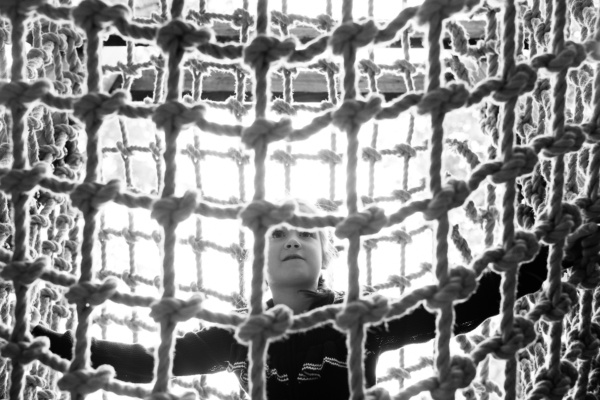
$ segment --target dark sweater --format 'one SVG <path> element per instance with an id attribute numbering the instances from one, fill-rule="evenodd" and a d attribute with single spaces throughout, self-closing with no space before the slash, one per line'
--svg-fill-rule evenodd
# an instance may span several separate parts
<path id="1" fill-rule="evenodd" d="M 269 345 L 266 372 L 268 399 L 349 399 L 346 336 L 330 324 L 305 332 L 292 334 Z M 180 376 L 212 373 L 226 370 L 235 373 L 242 387 L 248 390 L 248 371 L 247 346 L 237 343 L 231 329 L 213 327 L 190 333 L 176 339 L 173 375 Z M 376 384 L 375 369 L 380 353 L 398 349 L 406 345 L 425 342 L 435 337 L 435 316 L 421 306 L 410 314 L 387 323 L 369 327 L 365 349 L 365 375 L 367 388 Z M 129 344 L 93 339 L 91 347 L 91 360 L 94 367 L 105 364 L 113 365 L 117 378 L 128 382 L 143 383 L 152 382 L 154 364 L 153 353 L 139 344 Z M 498 313 L 500 302 L 500 275 L 488 272 L 481 277 L 477 291 L 465 302 L 456 305 L 455 334 L 466 333 L 475 328 L 486 319 Z M 518 295 L 522 296 L 537 291 L 546 277 L 547 247 L 543 247 L 534 262 L 520 266 Z M 60 334 L 37 325 L 32 332 L 36 336 L 46 336 L 50 338 L 52 352 L 68 359 L 72 358 L 73 337 L 71 332 Z M 326 305 L 343 302 L 343 294 L 330 292 L 327 297 L 314 303 L 312 309 Z M 267 306 L 272 307 L 273 303 L 269 301 Z"/>

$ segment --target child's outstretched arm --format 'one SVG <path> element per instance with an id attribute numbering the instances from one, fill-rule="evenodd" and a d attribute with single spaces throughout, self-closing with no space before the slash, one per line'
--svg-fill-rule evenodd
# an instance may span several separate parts
<path id="1" fill-rule="evenodd" d="M 180 376 L 213 373 L 226 369 L 230 353 L 231 345 L 235 340 L 231 331 L 216 327 L 195 332 L 191 332 L 176 339 L 173 372 L 174 376 Z M 117 379 L 134 383 L 148 383 L 152 381 L 154 370 L 154 357 L 152 351 L 139 344 L 128 344 L 96 339 L 92 339 L 91 350 L 91 361 L 93 367 L 107 364 L 114 367 Z M 72 353 L 74 338 L 72 332 L 58 333 L 39 325 L 32 329 L 32 335 L 37 336 L 44 336 L 50 338 L 50 350 L 61 357 L 69 360 L 72 359 Z"/>
<path id="2" fill-rule="evenodd" d="M 387 323 L 387 329 L 383 323 L 370 329 L 370 344 L 374 350 L 382 352 L 397 349 L 409 344 L 423 343 L 435 338 L 435 315 L 426 310 L 423 306 L 420 306 L 410 314 Z M 474 329 L 488 318 L 498 314 L 501 300 L 500 287 L 501 277 L 498 273 L 486 272 L 480 279 L 476 292 L 472 294 L 468 300 L 455 306 L 455 334 L 465 333 Z M 536 258 L 531 262 L 522 264 L 519 270 L 517 294 L 519 297 L 539 291 L 547 275 L 548 246 L 542 246 Z"/>

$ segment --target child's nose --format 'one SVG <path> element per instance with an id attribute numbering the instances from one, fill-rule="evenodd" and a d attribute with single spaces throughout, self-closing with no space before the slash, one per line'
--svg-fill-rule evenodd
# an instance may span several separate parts
<path id="1" fill-rule="evenodd" d="M 296 238 L 292 237 L 286 242 L 285 247 L 287 249 L 299 249 L 300 247 L 300 243 Z"/>

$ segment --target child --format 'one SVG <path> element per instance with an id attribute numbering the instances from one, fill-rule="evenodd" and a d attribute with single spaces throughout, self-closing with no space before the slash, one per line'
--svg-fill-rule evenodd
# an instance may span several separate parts
<path id="1" fill-rule="evenodd" d="M 305 332 L 290 334 L 280 340 L 269 343 L 266 369 L 267 395 L 268 399 L 349 399 L 346 335 L 328 324 Z M 335 255 L 335 250 L 325 231 L 306 231 L 277 227 L 269 233 L 267 280 L 273 296 L 267 303 L 269 309 L 276 304 L 286 304 L 296 315 L 325 305 L 343 303 L 343 294 L 325 288 L 322 272 Z M 197 332 L 190 332 L 176 340 L 173 373 L 177 376 L 205 374 L 228 370 L 235 373 L 242 387 L 248 392 L 248 348 L 235 340 L 233 329 L 211 327 Z M 365 351 L 365 374 L 367 388 L 376 384 L 375 370 L 379 355 L 386 351 L 395 350 L 409 344 L 425 342 L 435 337 L 435 317 L 421 306 L 409 315 L 368 329 Z M 138 383 L 152 382 L 153 374 L 153 353 L 139 344 L 129 344 L 93 339 L 91 347 L 91 360 L 94 367 L 104 364 L 113 365 L 118 379 Z M 478 290 L 465 302 L 456 305 L 455 334 L 471 331 L 487 318 L 496 314 L 500 306 L 500 274 L 486 273 L 480 278 Z M 543 248 L 534 261 L 520 267 L 518 296 L 538 291 L 546 276 L 547 247 Z M 60 334 L 37 325 L 32 332 L 36 336 L 50 337 L 51 351 L 68 360 L 72 357 L 73 336 L 71 332 Z M 305 203 L 300 203 L 300 212 L 311 213 L 317 211 Z"/>

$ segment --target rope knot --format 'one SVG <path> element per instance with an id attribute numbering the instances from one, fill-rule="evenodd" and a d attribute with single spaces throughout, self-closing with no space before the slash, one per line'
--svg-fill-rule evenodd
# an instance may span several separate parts
<path id="1" fill-rule="evenodd" d="M 466 104 L 469 97 L 469 92 L 465 85 L 461 83 L 451 83 L 445 87 L 441 87 L 427 92 L 423 96 L 417 107 L 418 114 L 422 114 L 436 112 L 446 113 L 463 106 Z"/>
<path id="2" fill-rule="evenodd" d="M 332 17 L 326 14 L 321 14 L 315 17 L 318 21 L 316 28 L 322 31 L 327 32 L 331 30 L 331 29 L 335 24 L 335 22 Z"/>
<path id="3" fill-rule="evenodd" d="M 328 149 L 323 149 L 318 152 L 318 156 L 321 161 L 322 162 L 326 164 L 338 164 L 342 162 L 342 160 L 341 156 L 332 151 Z"/>
<path id="4" fill-rule="evenodd" d="M 227 156 L 234 160 L 238 165 L 244 165 L 249 163 L 249 156 L 234 148 L 230 148 L 227 153 Z"/>
<path id="5" fill-rule="evenodd" d="M 70 215 L 64 214 L 60 214 L 60 215 L 56 217 L 56 221 L 55 222 L 56 228 L 58 231 L 62 231 L 70 229 L 74 227 L 75 223 L 74 219 Z"/>
<path id="6" fill-rule="evenodd" d="M 339 108 L 332 113 L 332 123 L 341 130 L 348 132 L 354 132 L 363 124 L 367 122 L 377 114 L 381 109 L 382 97 L 378 95 L 372 95 L 366 101 L 353 99 L 345 100 Z"/>
<path id="7" fill-rule="evenodd" d="M 102 365 L 93 371 L 93 369 L 79 370 L 69 372 L 63 375 L 61 379 L 58 382 L 58 387 L 64 391 L 77 392 L 83 394 L 87 394 L 95 392 L 106 387 L 115 375 L 114 367 L 107 365 Z"/>
<path id="8" fill-rule="evenodd" d="M 71 267 L 72 267 L 70 262 L 61 257 L 56 257 L 52 260 L 54 261 L 53 267 L 58 270 L 61 271 L 71 271 Z"/>
<path id="9" fill-rule="evenodd" d="M 60 244 L 53 240 L 44 240 L 42 243 L 42 252 L 47 255 L 49 253 L 54 253 L 56 254 L 62 252 L 62 248 Z"/>
<path id="10" fill-rule="evenodd" d="M 244 226 L 246 226 L 255 232 L 262 228 L 267 228 L 271 226 L 280 224 L 291 218 L 294 214 L 296 205 L 292 202 L 285 202 L 280 207 L 264 200 L 255 200 L 246 206 L 240 213 L 240 217 Z"/>
<path id="11" fill-rule="evenodd" d="M 293 155 L 283 150 L 278 150 L 274 151 L 271 157 L 272 160 L 279 162 L 284 165 L 295 165 L 296 161 Z"/>
<path id="12" fill-rule="evenodd" d="M 539 136 L 534 138 L 531 145 L 536 152 L 542 152 L 543 155 L 547 157 L 554 157 L 566 154 L 570 152 L 575 152 L 581 149 L 586 138 L 581 127 L 572 125 L 567 125 L 564 130 L 564 134 L 560 137 L 548 136 Z"/>
<path id="13" fill-rule="evenodd" d="M 110 6 L 102 1 L 100 0 L 83 0 L 78 6 L 73 9 L 72 14 L 75 23 L 81 27 L 86 32 L 100 31 L 114 21 L 130 19 L 131 10 L 124 5 L 117 4 L 119 5 Z"/>
<path id="14" fill-rule="evenodd" d="M 572 349 L 578 352 L 577 358 L 583 360 L 590 360 L 596 357 L 598 350 L 600 347 L 600 325 L 597 323 L 592 323 L 589 330 L 574 329 L 569 334 L 570 349 L 567 352 L 571 352 Z"/>
<path id="15" fill-rule="evenodd" d="M 68 26 L 64 26 L 59 29 L 59 34 L 64 35 L 68 44 L 68 42 L 71 42 L 74 47 L 79 47 L 83 45 L 83 38 L 81 34 L 75 29 L 72 29 L 72 28 Z"/>
<path id="16" fill-rule="evenodd" d="M 128 92 L 118 90 L 109 95 L 104 93 L 89 93 L 81 97 L 74 105 L 74 115 L 88 126 L 92 126 L 102 121 L 105 116 L 118 112 L 130 99 Z"/>
<path id="17" fill-rule="evenodd" d="M 437 385 L 431 391 L 431 395 L 434 400 L 451 400 L 454 396 L 456 390 L 458 389 L 467 387 L 474 380 L 476 373 L 476 366 L 469 357 L 456 356 L 452 356 L 450 371 L 445 381 L 438 381 Z"/>
<path id="18" fill-rule="evenodd" d="M 488 349 L 496 358 L 505 360 L 513 357 L 517 352 L 525 347 L 536 339 L 536 332 L 534 323 L 530 320 L 521 316 L 515 316 L 514 325 L 509 337 L 506 341 L 504 341 L 502 335 L 498 334 L 485 340 L 478 345 L 478 349 Z"/>
<path id="19" fill-rule="evenodd" d="M 38 214 L 34 214 L 36 215 L 31 215 L 30 225 L 38 225 L 43 228 L 46 228 L 50 226 L 50 221 L 48 217 L 44 215 Z M 3 227 L 1 228 L 0 229 L 0 237 L 4 237 L 4 227 Z"/>
<path id="20" fill-rule="evenodd" d="M 44 44 L 48 42 L 52 43 L 55 47 L 58 50 L 63 51 L 63 52 L 67 50 L 67 45 L 66 38 L 63 36 L 53 32 L 47 32 L 49 33 L 44 33 L 42 36 L 42 43 Z"/>
<path id="21" fill-rule="evenodd" d="M 287 306 L 283 305 L 277 305 L 260 315 L 252 315 L 242 324 L 237 329 L 235 336 L 238 341 L 246 344 L 252 341 L 256 341 L 260 342 L 270 338 L 278 338 L 283 336 L 292 325 L 293 312 Z"/>
<path id="22" fill-rule="evenodd" d="M 272 110 L 279 114 L 291 115 L 295 115 L 296 114 L 296 110 L 291 106 L 291 104 L 281 99 L 277 99 L 272 102 L 272 107 L 271 105 Z"/>
<path id="23" fill-rule="evenodd" d="M 0 12 L 8 17 L 20 15 L 21 16 L 27 16 L 31 14 L 34 10 L 44 4 L 46 2 L 43 0 L 5 0 L 0 3 Z"/>
<path id="24" fill-rule="evenodd" d="M 600 44 L 598 41 L 594 40 L 588 40 L 583 43 L 583 44 L 586 54 L 589 59 L 597 62 L 600 61 Z"/>
<path id="25" fill-rule="evenodd" d="M 589 143 L 593 143 L 600 142 L 600 121 L 595 121 L 590 121 L 581 125 L 584 132 L 586 136 L 586 141 Z"/>
<path id="26" fill-rule="evenodd" d="M 249 26 L 253 24 L 254 20 L 250 13 L 242 8 L 235 9 L 231 16 L 232 18 L 232 22 L 236 27 Z"/>
<path id="27" fill-rule="evenodd" d="M 186 321 L 196 316 L 202 309 L 202 297 L 199 295 L 193 295 L 187 300 L 172 298 L 164 298 L 152 304 L 151 307 L 150 317 L 159 323 L 173 324 L 174 323 Z"/>
<path id="28" fill-rule="evenodd" d="M 433 198 L 428 202 L 427 207 L 423 212 L 425 220 L 435 220 L 452 209 L 462 205 L 470 193 L 467 185 L 465 181 L 450 179 L 438 192 L 434 194 Z"/>
<path id="29" fill-rule="evenodd" d="M 231 96 L 226 100 L 225 104 L 229 109 L 237 118 L 240 118 L 248 113 L 242 102 L 238 101 L 235 97 Z"/>
<path id="30" fill-rule="evenodd" d="M 392 232 L 392 237 L 396 243 L 401 244 L 411 244 L 412 242 L 412 236 L 404 230 L 396 230 Z"/>
<path id="31" fill-rule="evenodd" d="M 335 231 L 336 236 L 340 238 L 348 238 L 356 234 L 359 235 L 370 235 L 379 232 L 383 227 L 387 225 L 388 219 L 383 209 L 376 207 L 370 207 L 362 211 L 350 215 L 337 225 Z"/>
<path id="32" fill-rule="evenodd" d="M 14 234 L 14 226 L 8 223 L 0 223 L 0 239 L 4 240 L 9 236 L 13 234 Z"/>
<path id="33" fill-rule="evenodd" d="M 565 252 L 565 260 L 573 264 L 571 271 L 571 275 L 569 278 L 569 282 L 578 286 L 583 289 L 595 289 L 600 282 L 600 268 L 597 263 L 600 259 L 600 230 L 598 223 L 589 222 L 579 227 L 574 233 L 567 237 Z"/>
<path id="34" fill-rule="evenodd" d="M 181 130 L 184 126 L 195 123 L 203 118 L 205 110 L 205 107 L 201 105 L 196 105 L 192 107 L 189 107 L 177 101 L 167 101 L 157 107 L 152 118 L 153 122 L 156 124 L 157 128 L 164 130 L 166 132 L 173 132 Z"/>
<path id="35" fill-rule="evenodd" d="M 583 213 L 586 219 L 587 220 L 596 222 L 600 222 L 600 199 L 593 200 L 589 198 L 583 197 L 579 197 L 574 200 L 574 202 L 577 206 Z"/>
<path id="36" fill-rule="evenodd" d="M 333 32 L 329 40 L 329 44 L 332 48 L 333 55 L 343 55 L 348 54 L 358 48 L 363 47 L 373 42 L 379 31 L 374 21 L 369 20 L 362 24 L 354 22 L 347 22 L 340 25 Z"/>
<path id="37" fill-rule="evenodd" d="M 574 286 L 567 282 L 562 282 L 562 290 L 558 299 L 554 301 L 552 294 L 548 292 L 552 287 L 545 287 L 538 299 L 535 309 L 537 313 L 541 314 L 545 320 L 553 322 L 561 321 L 570 310 L 573 305 L 577 304 L 578 298 L 577 291 Z M 545 282 L 543 286 L 547 286 L 547 282 Z"/>
<path id="38" fill-rule="evenodd" d="M 364 161 L 377 162 L 382 160 L 382 156 L 380 152 L 375 149 L 371 147 L 364 147 L 362 150 L 362 157 Z"/>
<path id="39" fill-rule="evenodd" d="M 493 265 L 493 269 L 498 272 L 506 272 L 515 269 L 520 263 L 533 260 L 539 251 L 540 247 L 537 237 L 533 233 L 525 231 L 517 231 L 511 247 L 506 250 L 501 250 L 503 256 L 498 261 L 494 261 Z"/>
<path id="40" fill-rule="evenodd" d="M 494 168 L 499 169 L 491 175 L 490 179 L 496 184 L 503 183 L 516 178 L 522 175 L 530 174 L 539 160 L 534 150 L 530 147 L 524 147 L 518 146 L 513 149 L 514 152 L 512 158 L 506 162 L 497 162 L 482 164 L 481 168 L 485 168 L 491 164 Z"/>
<path id="41" fill-rule="evenodd" d="M 156 40 L 159 47 L 167 54 L 172 54 L 182 50 L 188 50 L 209 42 L 212 38 L 212 31 L 206 27 L 198 28 L 191 24 L 178 19 L 173 19 L 159 29 Z"/>
<path id="42" fill-rule="evenodd" d="M 542 367 L 535 378 L 535 384 L 529 395 L 535 398 L 543 398 L 551 400 L 557 400 L 562 399 L 567 392 L 574 386 L 578 377 L 577 369 L 570 361 L 562 359 L 558 370 L 554 369 L 555 368 Z"/>
<path id="43" fill-rule="evenodd" d="M 7 193 L 29 193 L 39 185 L 46 177 L 50 175 L 50 166 L 46 163 L 39 162 L 32 166 L 32 168 L 28 170 L 22 170 L 12 169 L 0 178 L 0 189 Z"/>
<path id="44" fill-rule="evenodd" d="M 42 355 L 46 353 L 49 349 L 50 343 L 48 338 L 44 337 L 39 337 L 30 342 L 21 341 L 17 343 L 9 342 L 2 348 L 1 352 L 2 356 L 13 360 L 13 362 L 17 362 L 21 364 L 28 364 L 38 359 Z"/>
<path id="45" fill-rule="evenodd" d="M 381 68 L 376 64 L 372 61 L 368 59 L 363 59 L 359 61 L 358 67 L 359 71 L 364 74 L 375 77 L 379 76 L 381 73 Z"/>
<path id="46" fill-rule="evenodd" d="M 410 279 L 404 276 L 396 275 L 390 275 L 388 278 L 388 282 L 394 286 L 394 287 L 398 287 L 404 290 L 405 289 L 411 286 L 411 284 L 412 284 Z"/>
<path id="47" fill-rule="evenodd" d="M 45 79 L 39 80 L 32 83 L 27 83 L 22 81 L 16 82 L 8 82 L 1 86 L 0 95 L 0 104 L 10 107 L 11 105 L 20 104 L 28 104 L 36 101 L 51 91 L 52 87 L 51 82 Z"/>
<path id="48" fill-rule="evenodd" d="M 392 191 L 392 195 L 395 199 L 400 201 L 403 203 L 405 203 L 410 200 L 412 196 L 410 192 L 405 190 L 397 189 L 399 190 L 394 190 Z"/>
<path id="49" fill-rule="evenodd" d="M 380 321 L 385 317 L 389 310 L 388 299 L 384 296 L 378 294 L 374 294 L 348 303 L 344 309 L 336 316 L 335 324 L 341 329 L 346 330 L 354 329 L 365 324 L 376 323 Z"/>
<path id="50" fill-rule="evenodd" d="M 49 260 L 46 256 L 42 256 L 33 261 L 12 261 L 6 264 L 5 265 L 0 272 L 0 277 L 8 281 L 10 280 L 21 283 L 23 285 L 30 285 L 40 278 L 49 265 Z"/>
<path id="51" fill-rule="evenodd" d="M 261 70 L 268 68 L 270 64 L 287 57 L 295 51 L 297 43 L 296 39 L 291 37 L 281 41 L 276 37 L 272 36 L 258 35 L 244 49 L 244 62 L 254 69 Z"/>
<path id="52" fill-rule="evenodd" d="M 537 79 L 537 72 L 527 64 L 518 64 L 514 69 L 506 81 L 500 83 L 500 87 L 493 94 L 493 99 L 499 102 L 506 102 L 525 93 L 534 90 Z"/>
<path id="53" fill-rule="evenodd" d="M 70 310 L 66 307 L 58 304 L 54 304 L 52 307 L 52 314 L 60 318 L 68 318 L 72 315 L 71 314 Z"/>
<path id="54" fill-rule="evenodd" d="M 278 121 L 272 121 L 262 118 L 258 118 L 250 126 L 243 129 L 242 134 L 242 141 L 248 149 L 255 149 L 260 148 L 272 142 L 284 139 L 292 132 L 291 120 L 287 118 L 284 118 Z"/>
<path id="55" fill-rule="evenodd" d="M 70 197 L 73 205 L 81 210 L 85 214 L 99 209 L 100 206 L 110 201 L 112 201 L 119 195 L 121 188 L 120 180 L 112 180 L 104 184 L 96 182 L 84 182 L 80 184 L 71 192 Z"/>
<path id="56" fill-rule="evenodd" d="M 556 243 L 562 240 L 581 225 L 582 221 L 580 211 L 576 205 L 569 203 L 562 203 L 560 215 L 559 217 L 555 216 L 552 219 L 549 215 L 549 210 L 547 209 L 538 216 L 538 221 L 534 228 L 534 230 L 543 241 L 549 244 Z"/>
<path id="57" fill-rule="evenodd" d="M 319 59 L 314 66 L 326 74 L 330 73 L 335 74 L 339 73 L 339 67 L 337 63 L 331 62 L 325 59 Z"/>
<path id="58" fill-rule="evenodd" d="M 117 292 L 118 280 L 113 277 L 107 277 L 101 284 L 89 282 L 80 282 L 70 287 L 65 296 L 68 301 L 73 304 L 77 304 L 87 306 L 97 306 L 102 304 L 113 296 Z"/>
<path id="59" fill-rule="evenodd" d="M 417 153 L 415 148 L 408 144 L 404 143 L 401 143 L 394 146 L 394 149 L 399 157 L 407 157 L 411 158 L 416 157 Z"/>
<path id="60" fill-rule="evenodd" d="M 197 192 L 193 191 L 188 191 L 181 197 L 170 196 L 160 199 L 153 203 L 151 217 L 157 220 L 160 225 L 164 227 L 175 225 L 189 218 L 195 211 L 197 204 Z"/>
<path id="61" fill-rule="evenodd" d="M 445 285 L 439 287 L 438 289 L 431 298 L 427 299 L 426 304 L 427 308 L 432 310 L 460 300 L 465 300 L 474 292 L 477 285 L 477 281 L 475 273 L 473 270 L 462 266 L 459 266 L 450 270 L 448 279 Z"/>
<path id="62" fill-rule="evenodd" d="M 568 68 L 578 68 L 587 56 L 585 46 L 580 43 L 576 43 L 571 41 L 567 41 L 562 51 L 558 54 L 547 53 L 536 56 L 531 61 L 532 68 L 545 68 L 551 72 L 559 72 Z"/>

